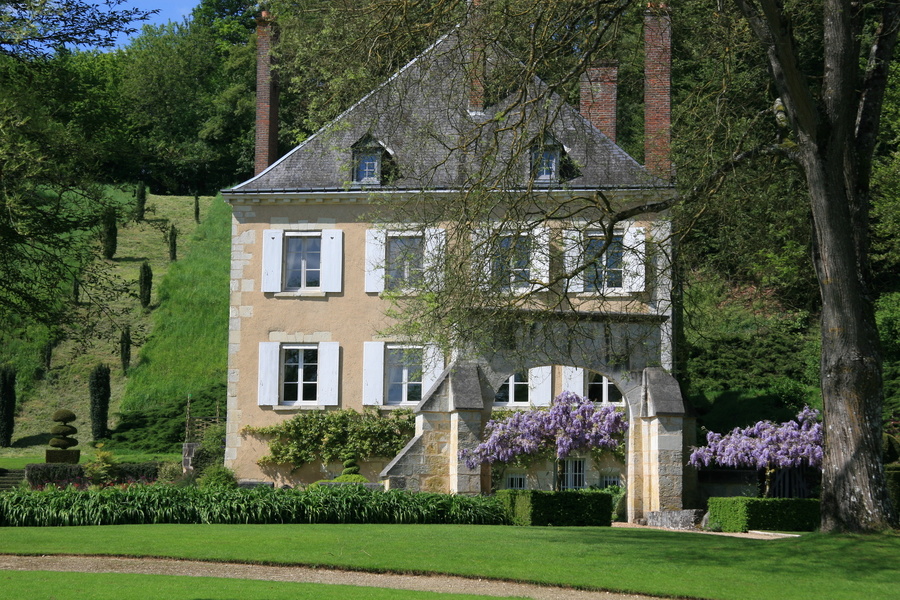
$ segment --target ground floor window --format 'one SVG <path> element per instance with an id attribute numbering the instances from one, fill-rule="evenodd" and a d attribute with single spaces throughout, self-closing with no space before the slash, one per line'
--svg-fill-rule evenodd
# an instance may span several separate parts
<path id="1" fill-rule="evenodd" d="M 514 403 L 517 404 L 527 404 L 529 401 L 529 381 L 527 372 L 520 372 L 512 375 L 502 384 L 495 395 L 494 402 L 500 404 Z"/>
<path id="2" fill-rule="evenodd" d="M 316 402 L 318 390 L 318 347 L 293 347 L 287 346 L 282 349 L 283 355 L 283 370 L 282 404 L 292 404 L 299 401 Z"/>
<path id="3" fill-rule="evenodd" d="M 560 465 L 561 471 L 560 475 L 561 483 L 561 489 L 566 490 L 581 489 L 586 487 L 585 474 L 585 459 L 574 459 L 571 458 L 562 460 Z"/>
<path id="4" fill-rule="evenodd" d="M 602 475 L 600 479 L 600 487 L 605 488 L 615 486 L 621 486 L 621 481 L 619 475 Z"/>
<path id="5" fill-rule="evenodd" d="M 622 401 L 623 397 L 621 392 L 615 384 L 606 377 L 598 373 L 588 373 L 587 384 L 587 396 L 591 401 L 596 402 L 617 403 Z"/>
<path id="6" fill-rule="evenodd" d="M 506 489 L 526 489 L 526 475 L 522 473 L 512 473 L 506 475 Z"/>

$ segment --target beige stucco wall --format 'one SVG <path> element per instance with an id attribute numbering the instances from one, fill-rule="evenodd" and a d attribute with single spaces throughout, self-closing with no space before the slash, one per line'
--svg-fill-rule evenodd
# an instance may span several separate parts
<path id="1" fill-rule="evenodd" d="M 364 292 L 365 252 L 365 232 L 374 226 L 362 220 L 370 208 L 362 198 L 336 197 L 312 201 L 295 198 L 233 203 L 233 228 L 228 385 L 228 426 L 226 444 L 226 465 L 234 469 L 239 479 L 274 481 L 279 485 L 314 481 L 340 472 L 339 467 L 306 466 L 296 472 L 286 468 L 262 468 L 256 464 L 258 458 L 267 453 L 266 441 L 243 431 L 247 427 L 259 427 L 277 424 L 304 410 L 324 410 L 320 407 L 262 407 L 257 404 L 259 342 L 338 342 L 341 348 L 338 408 L 362 410 L 363 366 L 363 342 L 385 339 L 376 333 L 388 324 L 384 315 L 385 303 L 377 294 Z M 343 261 L 342 292 L 302 296 L 261 292 L 263 230 L 280 228 L 289 231 L 339 229 L 343 231 Z M 635 300 L 608 303 L 607 310 L 645 312 L 656 309 L 649 293 Z M 374 481 L 384 463 L 362 465 L 364 475 Z M 562 392 L 559 368 L 554 373 L 554 394 Z M 651 223 L 638 223 L 648 228 Z"/>

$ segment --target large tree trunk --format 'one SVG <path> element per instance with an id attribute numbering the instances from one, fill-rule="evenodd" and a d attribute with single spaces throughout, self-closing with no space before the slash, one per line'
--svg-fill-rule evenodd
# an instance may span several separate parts
<path id="1" fill-rule="evenodd" d="M 868 264 L 868 180 L 887 72 L 897 34 L 897 8 L 893 2 L 884 7 L 865 77 L 859 77 L 860 43 L 864 17 L 860 4 L 849 0 L 823 0 L 824 69 L 819 92 L 810 87 L 811 77 L 800 69 L 799 54 L 789 18 L 779 0 L 734 0 L 765 48 L 775 85 L 785 105 L 796 146 L 794 154 L 806 177 L 815 236 L 813 252 L 822 302 L 821 333 L 822 337 L 821 384 L 824 402 L 825 436 L 822 488 L 822 531 L 876 531 L 886 529 L 896 520 L 886 489 L 881 454 L 881 413 L 883 397 L 879 343 L 872 302 Z"/>
<path id="2" fill-rule="evenodd" d="M 881 459 L 881 411 L 883 396 L 879 343 L 873 307 L 864 284 L 865 267 L 857 253 L 854 227 L 862 225 L 851 218 L 842 167 L 809 153 L 803 160 L 808 182 L 815 233 L 814 258 L 822 301 L 821 331 L 822 343 L 821 368 L 821 385 L 824 403 L 825 445 L 822 485 L 822 531 L 875 531 L 887 529 L 893 520 Z"/>

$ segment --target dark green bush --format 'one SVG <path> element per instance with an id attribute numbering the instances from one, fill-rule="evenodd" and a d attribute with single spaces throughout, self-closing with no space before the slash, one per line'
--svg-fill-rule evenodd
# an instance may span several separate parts
<path id="1" fill-rule="evenodd" d="M 508 519 L 515 525 L 552 526 L 610 526 L 612 522 L 613 495 L 600 490 L 567 491 L 555 492 L 535 490 L 500 490 L 496 496 L 506 512 Z"/>
<path id="2" fill-rule="evenodd" d="M 200 488 L 237 488 L 237 482 L 234 472 L 230 469 L 221 465 L 211 465 L 204 470 L 202 476 L 200 476 L 197 483 Z"/>
<path id="3" fill-rule="evenodd" d="M 108 413 L 111 393 L 110 380 L 110 368 L 103 364 L 98 364 L 92 371 L 89 377 L 90 411 L 92 437 L 95 441 L 108 437 Z M 50 430 L 52 434 L 57 435 L 53 430 Z"/>
<path id="4" fill-rule="evenodd" d="M 820 523 L 820 508 L 819 499 L 727 497 L 715 497 L 709 499 L 709 528 L 729 532 L 745 532 L 749 530 L 814 531 Z"/>
<path id="5" fill-rule="evenodd" d="M 893 504 L 895 511 L 900 509 L 900 463 L 893 463 L 885 466 L 886 483 L 888 492 Z"/>
<path id="6" fill-rule="evenodd" d="M 15 421 L 16 397 L 16 371 L 14 368 L 5 366 L 0 369 L 0 447 L 11 447 Z"/>
<path id="7" fill-rule="evenodd" d="M 70 484 L 79 485 L 86 485 L 90 483 L 85 474 L 84 467 L 78 464 L 52 463 L 43 463 L 39 464 L 28 464 L 25 468 L 25 472 L 26 480 L 31 487 L 36 488 L 42 487 L 48 484 L 53 484 L 59 486 L 66 486 Z"/>
<path id="8" fill-rule="evenodd" d="M 155 461 L 138 463 L 120 463 L 112 465 L 110 474 L 111 478 L 114 483 L 151 482 L 156 480 L 158 476 L 159 463 Z"/>
<path id="9" fill-rule="evenodd" d="M 56 489 L 41 492 L 17 490 L 0 494 L 0 526 L 40 526 L 175 523 L 261 524 L 272 523 L 367 523 L 508 524 L 503 509 L 494 497 L 475 497 L 426 493 L 412 493 L 394 490 L 389 492 L 368 490 L 363 486 L 318 487 L 307 490 L 275 489 L 260 486 L 252 489 L 195 488 L 166 485 L 137 485 L 124 488 L 113 487 L 96 490 Z"/>

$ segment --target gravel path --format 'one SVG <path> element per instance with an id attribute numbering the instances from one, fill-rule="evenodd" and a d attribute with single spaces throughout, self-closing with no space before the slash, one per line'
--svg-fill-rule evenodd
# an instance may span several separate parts
<path id="1" fill-rule="evenodd" d="M 498 581 L 444 576 L 423 576 L 384 574 L 299 567 L 288 567 L 162 559 L 55 555 L 45 556 L 24 556 L 0 555 L 0 570 L 56 571 L 98 573 L 128 573 L 267 580 L 272 581 L 320 583 L 463 594 L 476 594 L 489 596 L 530 598 L 537 600 L 652 600 L 646 596 L 584 591 Z"/>

